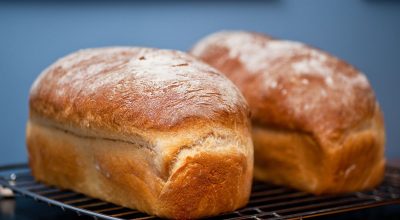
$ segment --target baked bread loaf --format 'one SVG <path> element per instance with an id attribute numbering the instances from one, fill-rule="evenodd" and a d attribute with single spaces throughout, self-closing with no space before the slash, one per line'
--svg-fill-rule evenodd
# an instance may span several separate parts
<path id="1" fill-rule="evenodd" d="M 162 217 L 183 219 L 209 216 L 234 210 L 245 205 L 249 197 L 253 172 L 253 150 L 248 106 L 240 92 L 227 78 L 211 67 L 182 52 L 167 50 L 121 47 L 82 50 L 62 58 L 45 70 L 34 83 L 30 92 L 30 113 L 27 128 L 27 143 L 32 174 L 37 180 L 60 187 L 74 190 L 90 196 Z"/>
<path id="2" fill-rule="evenodd" d="M 329 193 L 342 193 L 366 189 L 376 186 L 383 178 L 385 161 L 384 154 L 385 130 L 381 111 L 370 85 L 364 74 L 345 62 L 321 50 L 296 42 L 274 39 L 265 35 L 239 31 L 237 32 L 220 32 L 211 35 L 198 42 L 191 51 L 191 53 L 226 74 L 241 90 L 248 102 L 252 113 L 252 132 L 255 150 L 255 178 L 296 188 L 316 194 Z"/>

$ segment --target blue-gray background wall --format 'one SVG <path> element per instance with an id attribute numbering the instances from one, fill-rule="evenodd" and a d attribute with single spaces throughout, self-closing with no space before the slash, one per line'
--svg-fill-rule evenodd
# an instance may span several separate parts
<path id="1" fill-rule="evenodd" d="M 376 0 L 320 0 L 316 1 L 306 0 L 228 1 L 221 0 L 211 1 L 105 1 L 11 1 L 0 1 L 0 164 L 26 161 L 24 131 L 28 113 L 27 102 L 30 85 L 39 73 L 58 58 L 81 48 L 96 47 L 115 45 L 135 45 L 186 50 L 201 37 L 215 31 L 223 29 L 242 29 L 267 33 L 276 37 L 302 41 L 328 51 L 348 61 L 366 73 L 374 89 L 385 114 L 387 133 L 386 155 L 390 158 L 400 157 L 400 7 L 400 1 Z"/>

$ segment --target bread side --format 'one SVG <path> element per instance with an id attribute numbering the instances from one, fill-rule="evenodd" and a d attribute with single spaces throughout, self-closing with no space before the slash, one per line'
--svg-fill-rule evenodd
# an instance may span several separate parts
<path id="1" fill-rule="evenodd" d="M 194 131 L 175 132 L 162 135 L 156 134 L 159 138 L 152 141 L 168 143 L 168 146 L 160 146 L 160 149 L 141 144 L 145 138 L 138 136 L 138 141 L 131 140 L 131 142 L 100 137 L 86 136 L 46 125 L 34 120 L 29 120 L 27 128 L 27 142 L 30 164 L 33 175 L 37 180 L 60 187 L 74 190 L 88 195 L 124 206 L 167 218 L 197 218 L 234 210 L 245 205 L 249 198 L 253 168 L 253 153 L 251 139 L 240 133 L 236 133 L 226 128 L 222 128 L 210 130 Z M 184 141 L 196 136 L 196 140 Z"/>
<path id="2" fill-rule="evenodd" d="M 383 146 L 385 140 L 381 113 L 378 108 L 377 111 L 369 126 L 355 128 L 351 129 L 343 139 L 338 142 L 326 143 L 332 146 L 325 151 L 311 134 L 289 130 L 258 126 L 253 126 L 253 138 L 255 150 L 255 163 L 254 174 L 255 178 L 280 185 L 285 185 L 315 194 L 333 194 L 351 192 L 362 190 L 371 189 L 381 182 L 384 176 L 385 163 Z"/>

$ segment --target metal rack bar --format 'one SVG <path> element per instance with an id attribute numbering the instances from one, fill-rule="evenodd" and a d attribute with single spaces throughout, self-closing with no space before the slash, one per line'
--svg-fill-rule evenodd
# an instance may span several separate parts
<path id="1" fill-rule="evenodd" d="M 333 214 L 374 207 L 393 204 L 400 204 L 400 168 L 391 167 L 387 167 L 386 172 L 385 179 L 382 184 L 373 190 L 365 192 L 359 192 L 336 196 L 314 196 L 310 194 L 283 187 L 258 182 L 254 182 L 251 196 L 248 205 L 244 208 L 234 212 L 222 214 L 208 219 L 275 219 L 302 218 Z M 19 164 L 0 167 L 0 173 L 15 170 L 19 170 L 7 176 L 0 176 L 0 185 L 6 186 L 15 192 L 42 202 L 55 206 L 73 211 L 80 215 L 82 214 L 90 216 L 96 219 L 119 220 L 126 219 L 156 219 L 156 217 L 130 209 L 86 196 L 69 190 L 65 190 L 43 184 L 35 181 L 31 174 L 26 164 Z"/>

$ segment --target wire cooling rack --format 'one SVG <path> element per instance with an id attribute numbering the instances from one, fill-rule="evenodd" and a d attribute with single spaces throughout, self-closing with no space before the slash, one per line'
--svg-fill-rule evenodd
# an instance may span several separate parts
<path id="1" fill-rule="evenodd" d="M 316 196 L 284 187 L 276 186 L 259 182 L 253 183 L 252 193 L 249 202 L 247 206 L 237 211 L 220 215 L 209 219 L 282 219 L 303 218 L 327 215 L 380 206 L 394 204 L 400 204 L 400 168 L 391 167 L 387 167 L 384 180 L 382 184 L 373 190 L 364 192 L 358 192 L 337 196 Z M 79 215 L 87 215 L 97 219 L 119 220 L 132 219 L 157 219 L 157 217 L 148 215 L 141 212 L 89 197 L 79 193 L 68 190 L 64 190 L 43 184 L 34 180 L 26 163 L 0 167 L 0 184 L 14 191 L 14 192 L 33 199 L 42 202 L 58 207 L 64 210 L 70 210 L 75 212 Z"/>

